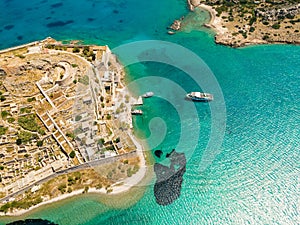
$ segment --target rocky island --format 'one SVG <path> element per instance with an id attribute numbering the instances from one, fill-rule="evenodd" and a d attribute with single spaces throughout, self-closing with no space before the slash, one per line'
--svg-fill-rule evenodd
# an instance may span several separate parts
<path id="1" fill-rule="evenodd" d="M 233 0 L 227 1 L 223 0 L 219 1 L 215 0 L 187 0 L 188 5 L 190 10 L 194 10 L 195 7 L 201 7 L 209 11 L 211 15 L 211 21 L 206 26 L 215 30 L 216 34 L 215 39 L 216 43 L 237 47 L 253 44 L 280 43 L 300 44 L 300 6 L 299 1 L 295 0 L 284 1 L 282 0 Z"/>
<path id="2" fill-rule="evenodd" d="M 110 50 L 108 46 L 84 45 L 76 42 L 64 43 L 55 40 L 49 37 L 44 40 L 34 42 L 0 51 L 0 191 L 0 210 L 1 214 L 17 215 L 35 206 L 67 197 L 76 194 L 95 192 L 115 194 L 126 191 L 144 178 L 146 168 L 142 147 L 136 140 L 132 133 L 132 126 L 131 107 L 137 100 L 130 95 L 123 82 L 125 73 L 122 67 Z"/>

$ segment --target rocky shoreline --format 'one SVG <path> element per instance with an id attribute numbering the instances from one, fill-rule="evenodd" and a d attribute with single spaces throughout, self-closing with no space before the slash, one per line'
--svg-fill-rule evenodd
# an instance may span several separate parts
<path id="1" fill-rule="evenodd" d="M 182 20 L 183 22 L 184 17 L 182 17 L 179 19 L 174 20 L 174 21 L 168 28 L 167 27 L 168 31 L 167 33 L 171 35 L 174 34 L 175 34 L 175 32 L 180 30 L 182 25 Z"/>
<path id="2" fill-rule="evenodd" d="M 262 11 L 257 9 L 253 12 L 257 12 L 257 16 L 249 14 L 247 20 L 238 17 L 238 15 L 231 12 L 220 12 L 220 5 L 210 5 L 202 4 L 200 0 L 187 0 L 188 8 L 192 11 L 197 7 L 201 7 L 209 12 L 211 16 L 211 21 L 204 26 L 212 29 L 216 32 L 215 43 L 233 47 L 241 47 L 256 44 L 278 43 L 283 44 L 300 44 L 300 36 L 299 29 L 300 31 L 299 18 L 300 16 L 297 10 L 300 11 L 300 7 L 299 5 L 287 7 L 281 10 L 271 10 L 264 12 L 261 21 L 257 17 L 262 15 Z M 294 19 L 295 20 L 282 19 L 281 23 L 276 21 L 278 16 L 287 16 L 289 12 Z M 268 22 L 264 18 L 272 20 Z"/>

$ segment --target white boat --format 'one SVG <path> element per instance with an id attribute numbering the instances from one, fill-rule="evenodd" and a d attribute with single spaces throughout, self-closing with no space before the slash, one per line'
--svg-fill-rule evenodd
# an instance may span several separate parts
<path id="1" fill-rule="evenodd" d="M 143 111 L 141 110 L 132 110 L 131 113 L 133 115 L 142 115 L 143 113 Z"/>
<path id="2" fill-rule="evenodd" d="M 205 102 L 212 101 L 213 99 L 213 95 L 208 93 L 198 92 L 190 92 L 192 93 L 188 93 L 186 96 L 187 98 L 192 100 L 195 101 L 200 101 Z"/>
<path id="3" fill-rule="evenodd" d="M 147 92 L 141 96 L 144 98 L 148 98 L 153 96 L 155 94 L 152 92 Z"/>
<path id="4" fill-rule="evenodd" d="M 169 35 L 174 35 L 176 33 L 174 31 L 170 30 L 167 32 Z"/>

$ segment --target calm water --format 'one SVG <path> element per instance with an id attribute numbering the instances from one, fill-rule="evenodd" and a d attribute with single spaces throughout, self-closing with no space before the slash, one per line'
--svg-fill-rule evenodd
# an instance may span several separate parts
<path id="1" fill-rule="evenodd" d="M 168 41 L 181 45 L 200 56 L 217 78 L 225 99 L 227 115 L 226 130 L 222 146 L 214 150 L 213 161 L 204 171 L 201 164 L 210 136 L 212 120 L 210 105 L 188 102 L 177 96 L 178 92 L 172 85 L 165 85 L 159 81 L 164 78 L 167 83 L 176 84 L 187 92 L 198 88 L 197 83 L 184 71 L 169 65 L 152 62 L 135 64 L 128 67 L 128 82 L 143 78 L 149 82 L 135 82 L 133 93 L 140 94 L 153 89 L 158 96 L 146 100 L 143 109 L 146 115 L 134 121 L 136 132 L 140 137 L 148 137 L 152 131 L 150 145 L 160 139 L 163 127 L 167 127 L 165 139 L 156 147 L 166 151 L 174 148 L 189 155 L 180 198 L 168 206 L 161 206 L 156 203 L 153 193 L 153 184 L 148 187 L 142 199 L 134 205 L 124 209 L 116 209 L 103 205 L 94 197 L 82 197 L 69 200 L 32 214 L 27 218 L 44 218 L 63 225 L 85 224 L 89 225 L 96 224 L 299 224 L 299 190 L 300 102 L 300 46 L 281 45 L 259 46 L 236 49 L 214 44 L 213 37 L 207 30 L 193 31 L 194 27 L 189 23 L 184 32 L 171 36 L 166 34 L 166 27 L 175 19 L 187 14 L 185 1 L 181 0 L 150 1 L 120 0 L 53 1 L 33 0 L 29 2 L 14 0 L 1 0 L 0 5 L 0 49 L 51 36 L 57 39 L 81 39 L 86 43 L 107 44 L 112 48 L 135 41 L 151 39 Z M 187 20 L 200 23 L 207 20 L 209 14 L 199 12 L 199 15 L 188 15 Z M 183 55 L 177 55 L 188 68 L 195 66 Z M 179 143 L 182 133 L 189 131 L 192 138 Z M 163 123 L 148 125 L 157 116 Z M 121 54 L 122 61 L 127 59 Z M 212 104 L 219 103 L 217 98 Z M 192 143 L 197 140 L 196 148 Z M 151 80 L 148 76 L 157 77 Z M 199 73 L 199 79 L 204 78 Z"/>

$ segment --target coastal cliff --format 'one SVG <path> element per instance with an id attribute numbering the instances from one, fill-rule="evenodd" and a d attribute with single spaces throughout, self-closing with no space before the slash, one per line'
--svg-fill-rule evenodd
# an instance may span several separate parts
<path id="1" fill-rule="evenodd" d="M 187 0 L 188 6 L 191 11 L 193 11 L 195 7 L 200 7 L 210 12 L 211 18 L 210 22 L 204 26 L 211 28 L 216 31 L 215 39 L 216 43 L 235 47 L 239 47 L 252 44 L 283 43 L 296 44 L 300 44 L 300 5 L 295 1 L 284 2 L 284 1 L 242 1 L 238 0 L 230 1 L 211 1 L 207 0 L 203 1 L 199 0 Z"/>

